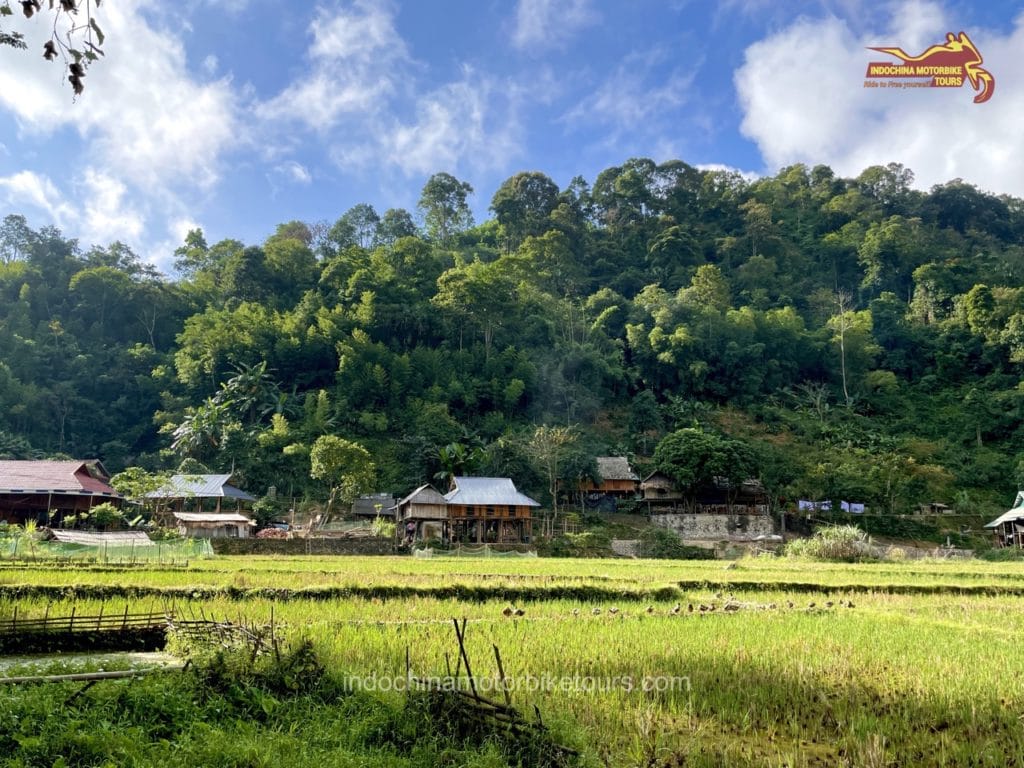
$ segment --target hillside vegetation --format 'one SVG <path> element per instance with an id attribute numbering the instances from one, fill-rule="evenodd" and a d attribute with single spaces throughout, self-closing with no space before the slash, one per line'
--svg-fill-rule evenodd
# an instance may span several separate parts
<path id="1" fill-rule="evenodd" d="M 793 166 L 750 183 L 735 173 L 634 159 L 561 189 L 542 172 L 517 173 L 492 194 L 492 218 L 474 225 L 467 201 L 470 185 L 438 173 L 423 188 L 418 213 L 359 204 L 332 223 L 285 222 L 264 243 L 209 242 L 193 230 L 176 253 L 176 277 L 164 278 L 121 243 L 89 247 L 11 214 L 0 227 L 0 456 L 19 458 L 59 454 L 102 458 L 112 472 L 129 465 L 168 469 L 189 457 L 215 469 L 235 468 L 239 483 L 259 493 L 274 485 L 282 495 L 327 497 L 329 482 L 310 478 L 310 454 L 319 437 L 335 434 L 369 449 L 377 488 L 401 491 L 450 472 L 479 472 L 513 476 L 522 489 L 543 498 L 554 485 L 535 431 L 539 425 L 570 427 L 571 447 L 556 468 L 565 479 L 590 473 L 592 455 L 626 453 L 646 470 L 661 439 L 693 426 L 733 447 L 762 479 L 774 500 L 804 498 L 863 501 L 879 512 L 906 512 L 921 502 L 944 501 L 965 514 L 1005 508 L 1024 474 L 1021 376 L 1024 359 L 1024 203 L 953 180 L 924 193 L 911 189 L 912 171 L 897 164 L 868 168 L 855 179 L 839 178 L 826 166 Z"/>

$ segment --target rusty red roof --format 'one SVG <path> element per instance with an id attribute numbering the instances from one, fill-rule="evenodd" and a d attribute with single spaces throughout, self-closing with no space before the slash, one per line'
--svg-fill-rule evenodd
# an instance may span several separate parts
<path id="1" fill-rule="evenodd" d="M 23 461 L 5 460 L 0 462 L 0 493 L 51 493 L 89 495 L 106 495 L 114 497 L 120 497 L 115 490 L 106 483 L 107 473 L 99 462 L 73 461 Z"/>

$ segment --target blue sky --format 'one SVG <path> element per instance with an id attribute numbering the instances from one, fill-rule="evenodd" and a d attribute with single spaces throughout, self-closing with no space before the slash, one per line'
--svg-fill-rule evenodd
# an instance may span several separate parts
<path id="1" fill-rule="evenodd" d="M 987 190 L 1024 197 L 1024 18 L 1018 3 L 908 2 L 726 0 L 718 4 L 696 0 L 520 0 L 436 1 L 340 0 L 286 4 L 269 0 L 106 0 L 97 15 L 107 34 L 106 56 L 87 73 L 85 94 L 75 102 L 58 66 L 39 59 L 45 26 L 16 18 L 4 27 L 25 32 L 32 54 L 0 48 L 0 214 L 23 213 L 35 227 L 53 223 L 86 246 L 120 240 L 165 269 L 188 228 L 202 226 L 210 243 L 228 237 L 259 243 L 288 219 L 332 222 L 355 203 L 414 209 L 421 187 L 430 174 L 444 170 L 474 185 L 474 213 L 482 220 L 497 185 L 519 170 L 540 170 L 564 187 L 575 174 L 592 181 L 600 170 L 638 156 L 766 174 L 793 162 L 827 163 L 844 175 L 855 175 L 867 165 L 897 161 L 913 169 L 922 188 L 959 176 Z M 971 88 L 882 92 L 862 87 L 870 46 L 899 46 L 914 54 L 962 29 L 971 36 L 996 80 L 996 94 L 987 104 L 973 105 Z"/>

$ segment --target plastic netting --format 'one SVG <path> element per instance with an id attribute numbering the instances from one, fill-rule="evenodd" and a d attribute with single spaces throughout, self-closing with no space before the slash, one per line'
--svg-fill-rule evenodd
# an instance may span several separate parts
<path id="1" fill-rule="evenodd" d="M 448 557 L 500 558 L 508 558 L 537 557 L 537 553 L 533 551 L 500 551 L 487 544 L 476 546 L 460 546 L 447 550 L 439 550 L 431 548 L 418 549 L 413 551 L 414 557 L 421 558 Z"/>
<path id="2" fill-rule="evenodd" d="M 214 556 L 211 542 L 207 539 L 184 539 L 153 542 L 149 545 L 104 543 L 95 545 L 75 544 L 52 541 L 30 541 L 23 538 L 0 539 L 0 559 L 30 559 L 77 560 L 116 564 L 129 563 L 178 563 L 198 558 Z"/>

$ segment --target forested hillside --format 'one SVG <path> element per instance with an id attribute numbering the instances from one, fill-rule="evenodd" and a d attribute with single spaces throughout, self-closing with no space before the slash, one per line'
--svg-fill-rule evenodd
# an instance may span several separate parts
<path id="1" fill-rule="evenodd" d="M 926 501 L 944 501 L 966 512 L 1006 507 L 1024 474 L 1024 203 L 954 180 L 924 193 L 911 189 L 912 173 L 898 164 L 868 168 L 856 179 L 838 178 L 828 167 L 793 166 L 751 183 L 734 173 L 635 159 L 562 189 L 541 172 L 517 173 L 492 194 L 492 219 L 474 225 L 467 201 L 470 185 L 442 173 L 426 182 L 417 212 L 357 205 L 333 223 L 284 223 L 264 243 L 216 242 L 193 230 L 177 253 L 177 277 L 160 276 L 120 243 L 86 249 L 53 228 L 34 229 L 21 215 L 6 216 L 0 234 L 0 458 L 61 454 L 101 458 L 112 472 L 131 464 L 170 469 L 188 457 L 237 476 L 249 488 L 299 495 L 325 492 L 310 476 L 310 448 L 319 435 L 336 434 L 367 447 L 376 462 L 378 489 L 403 491 L 448 470 L 514 475 L 520 486 L 543 497 L 550 484 L 537 460 L 536 426 L 572 427 L 576 449 L 558 468 L 565 478 L 589 471 L 592 455 L 627 452 L 643 470 L 660 439 L 673 430 L 693 426 L 745 443 L 774 498 L 850 499 L 896 513 Z"/>

